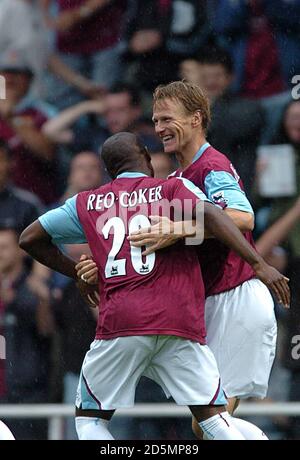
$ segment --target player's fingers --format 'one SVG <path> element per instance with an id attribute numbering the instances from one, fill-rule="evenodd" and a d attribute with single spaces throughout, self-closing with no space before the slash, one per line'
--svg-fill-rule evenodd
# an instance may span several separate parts
<path id="1" fill-rule="evenodd" d="M 281 298 L 284 306 L 288 306 L 289 304 L 289 290 L 286 283 L 288 283 L 282 278 L 281 278 L 275 283 L 280 293 Z"/>
<path id="2" fill-rule="evenodd" d="M 160 216 L 155 215 L 155 216 L 150 215 L 149 218 L 150 221 L 152 225 L 158 224 L 163 221 L 163 218 Z"/>
<path id="3" fill-rule="evenodd" d="M 284 279 L 288 282 L 291 280 L 285 276 L 284 275 Z"/>
<path id="4" fill-rule="evenodd" d="M 82 254 L 80 258 L 80 261 L 84 261 L 89 259 L 89 258 L 86 254 Z"/>
<path id="5" fill-rule="evenodd" d="M 81 277 L 81 275 L 84 275 L 90 271 L 97 268 L 96 264 L 93 261 L 92 263 L 81 266 L 76 266 L 75 268 L 77 272 L 78 277 Z"/>
<path id="6" fill-rule="evenodd" d="M 285 295 L 285 302 L 284 304 L 286 308 L 289 308 L 290 306 L 290 300 L 291 302 L 290 294 L 290 290 L 287 279 L 284 277 L 283 277 L 280 282 L 282 287 L 282 289 Z"/>
<path id="7" fill-rule="evenodd" d="M 97 267 L 81 275 L 81 279 L 82 279 L 89 284 L 93 284 L 97 283 L 98 279 L 98 269 Z"/>
<path id="8" fill-rule="evenodd" d="M 96 266 L 96 264 L 93 260 L 89 259 L 90 260 L 82 261 L 76 264 L 76 267 L 79 269 L 81 269 L 85 267 Z"/>
<path id="9" fill-rule="evenodd" d="M 284 294 L 283 296 L 281 290 L 275 282 L 272 282 L 270 285 L 270 286 L 274 293 L 278 302 L 284 305 Z"/>
<path id="10" fill-rule="evenodd" d="M 142 256 L 146 256 L 153 253 L 158 249 L 159 249 L 159 246 L 156 244 L 152 244 L 154 245 L 147 245 L 147 246 L 146 250 L 142 252 Z"/>
<path id="11" fill-rule="evenodd" d="M 140 247 L 145 246 L 152 245 L 157 243 L 157 240 L 152 238 L 144 238 L 143 240 L 139 241 L 131 242 L 131 245 L 135 247 Z"/>
<path id="12" fill-rule="evenodd" d="M 147 227 L 145 227 L 133 232 L 131 232 L 128 238 L 132 236 L 138 235 L 136 236 L 143 234 L 152 232 L 151 231 L 151 227 L 149 226 Z"/>
<path id="13" fill-rule="evenodd" d="M 87 298 L 89 302 L 90 305 L 94 307 L 98 306 L 97 305 L 96 301 L 94 300 L 93 299 L 91 295 L 92 294 L 87 294 Z"/>
<path id="14" fill-rule="evenodd" d="M 96 291 L 94 291 L 94 295 L 95 297 L 99 304 L 100 300 L 100 297 L 98 292 Z"/>
<path id="15" fill-rule="evenodd" d="M 133 242 L 144 240 L 144 239 L 149 237 L 153 235 L 149 232 L 147 233 L 135 234 L 131 234 L 126 238 L 130 241 Z"/>

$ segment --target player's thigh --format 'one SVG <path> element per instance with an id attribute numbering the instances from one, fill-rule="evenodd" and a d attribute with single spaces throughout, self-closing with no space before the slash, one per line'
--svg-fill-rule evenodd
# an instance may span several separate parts
<path id="1" fill-rule="evenodd" d="M 130 407 L 134 404 L 135 388 L 149 360 L 149 356 L 153 348 L 154 339 L 153 336 L 133 336 L 129 337 L 121 337 L 109 340 L 95 340 L 86 355 L 83 363 L 77 391 L 76 403 L 76 407 L 85 410 L 112 410 L 123 407 Z"/>
<path id="2" fill-rule="evenodd" d="M 277 328 L 272 297 L 265 285 L 258 280 L 253 279 L 230 291 L 208 298 L 206 302 L 207 341 L 216 358 L 221 375 L 222 384 L 228 397 L 241 396 L 239 397 L 253 396 L 262 397 L 266 390 L 270 371 L 275 356 Z"/>
<path id="3" fill-rule="evenodd" d="M 196 342 L 173 336 L 161 336 L 158 341 L 156 353 L 151 362 L 146 375 L 156 381 L 164 390 L 167 396 L 171 395 L 178 405 L 205 405 L 214 404 L 219 405 L 226 404 L 226 400 L 223 393 L 220 383 L 219 373 L 215 359 L 209 348 Z"/>
<path id="4" fill-rule="evenodd" d="M 266 286 L 258 280 L 253 279 L 232 290 L 207 298 L 205 306 L 205 316 L 207 331 L 207 342 L 217 359 L 219 354 L 228 354 L 230 348 L 233 353 L 238 350 L 243 344 L 249 341 L 249 336 L 256 337 L 261 337 L 266 332 L 273 330 L 276 323 L 273 300 Z"/>

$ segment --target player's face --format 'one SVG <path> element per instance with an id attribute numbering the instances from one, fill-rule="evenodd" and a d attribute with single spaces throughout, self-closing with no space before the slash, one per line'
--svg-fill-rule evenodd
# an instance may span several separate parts
<path id="1" fill-rule="evenodd" d="M 165 99 L 157 102 L 154 106 L 152 119 L 154 123 L 156 133 L 160 138 L 163 144 L 165 153 L 172 153 L 181 152 L 185 149 L 186 145 L 190 143 L 194 135 L 194 131 L 192 128 L 192 123 L 193 115 L 189 115 L 181 103 L 171 99 Z"/>

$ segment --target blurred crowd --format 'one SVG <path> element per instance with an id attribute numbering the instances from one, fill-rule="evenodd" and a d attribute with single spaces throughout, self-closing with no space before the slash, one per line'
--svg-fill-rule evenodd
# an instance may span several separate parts
<path id="1" fill-rule="evenodd" d="M 0 402 L 23 403 L 74 402 L 78 377 L 84 355 L 93 339 L 96 322 L 95 312 L 86 305 L 74 287 L 74 282 L 28 259 L 18 247 L 18 234 L 45 210 L 58 205 L 78 192 L 96 187 L 109 180 L 99 157 L 99 149 L 108 136 L 119 131 L 129 131 L 139 134 L 151 153 L 156 177 L 165 177 L 177 167 L 175 159 L 165 155 L 151 121 L 151 97 L 156 85 L 183 78 L 200 85 L 208 95 L 212 109 L 212 121 L 208 133 L 208 142 L 230 158 L 241 176 L 256 213 L 255 235 L 258 249 L 265 258 L 290 278 L 292 293 L 292 308 L 287 311 L 276 305 L 279 326 L 278 353 L 271 377 L 269 401 L 300 400 L 300 360 L 293 352 L 293 337 L 300 334 L 300 157 L 300 0 L 0 0 L 0 77 L 0 119 L 0 333 L 6 337 L 7 360 L 0 360 Z M 144 439 L 194 439 L 188 421 L 118 420 L 117 416 L 111 431 L 119 438 Z M 300 439 L 300 418 L 281 418 L 257 421 L 272 438 Z M 12 420 L 7 422 L 18 439 L 46 439 L 47 422 L 38 420 Z M 279 178 L 288 175 L 291 186 L 289 190 L 261 190 L 262 178 L 271 167 L 279 169 Z M 165 402 L 160 389 L 146 379 L 139 385 L 137 396 L 139 402 Z M 76 259 L 90 250 L 82 245 L 73 245 L 65 249 Z M 65 429 L 65 439 L 75 438 L 74 423 L 68 420 Z M 263 145 L 269 154 L 263 158 L 259 153 Z"/>

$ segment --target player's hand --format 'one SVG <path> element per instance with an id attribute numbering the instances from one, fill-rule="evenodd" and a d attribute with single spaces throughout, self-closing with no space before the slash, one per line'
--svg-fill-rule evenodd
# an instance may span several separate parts
<path id="1" fill-rule="evenodd" d="M 256 274 L 257 278 L 261 280 L 266 286 L 272 290 L 275 295 L 278 302 L 282 304 L 286 308 L 290 308 L 290 289 L 288 283 L 289 279 L 283 275 L 277 270 L 273 267 L 269 265 L 264 261 L 260 261 L 255 267 L 254 265 L 253 268 Z"/>
<path id="2" fill-rule="evenodd" d="M 99 280 L 98 277 L 98 269 L 96 263 L 90 258 L 86 255 L 84 254 L 80 257 L 80 261 L 75 267 L 77 273 L 77 277 L 81 280 L 89 285 L 97 285 Z"/>
<path id="3" fill-rule="evenodd" d="M 94 308 L 99 306 L 100 299 L 98 291 L 98 286 L 93 285 L 93 286 L 88 284 L 84 281 L 80 279 L 78 279 L 76 283 L 81 295 L 86 302 L 92 307 L 94 307 Z"/>
<path id="4" fill-rule="evenodd" d="M 166 217 L 154 216 L 149 216 L 152 225 L 146 228 L 142 228 L 139 230 L 131 233 L 128 237 L 128 239 L 133 246 L 138 247 L 146 246 L 146 248 L 141 254 L 145 256 L 154 252 L 160 249 L 162 249 L 174 244 L 182 237 L 187 236 L 183 228 L 182 222 L 173 222 Z"/>

